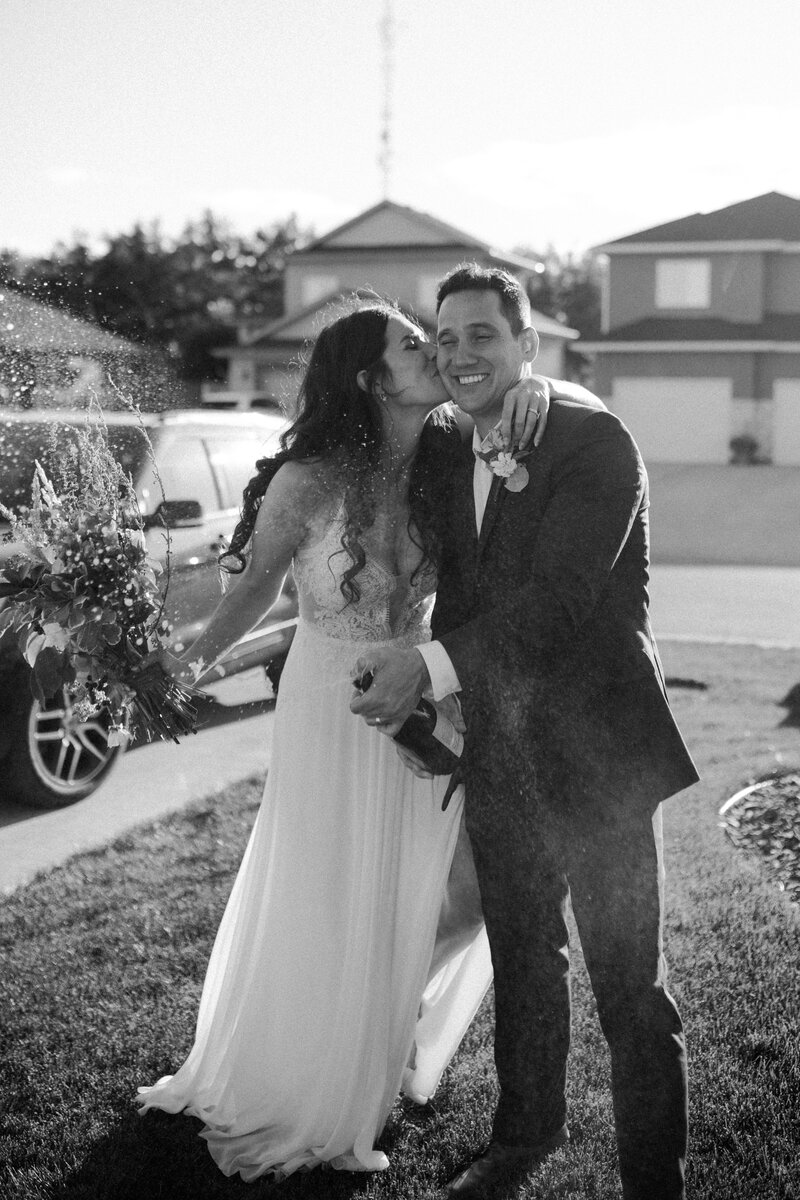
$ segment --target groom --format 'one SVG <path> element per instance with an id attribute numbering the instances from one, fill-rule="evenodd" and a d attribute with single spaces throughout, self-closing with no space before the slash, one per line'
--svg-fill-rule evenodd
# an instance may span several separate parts
<path id="1" fill-rule="evenodd" d="M 402 721 L 428 687 L 436 698 L 459 691 L 468 731 L 460 775 L 466 786 L 466 823 L 471 838 L 495 972 L 495 1057 L 501 1091 L 489 1148 L 449 1183 L 448 1196 L 469 1200 L 493 1195 L 499 1182 L 523 1175 L 568 1139 L 564 1093 L 570 1026 L 567 900 L 571 903 L 604 1034 L 610 1046 L 614 1113 L 624 1200 L 682 1200 L 687 1129 L 685 1043 L 680 1017 L 664 983 L 659 852 L 660 801 L 695 782 L 697 774 L 671 714 L 648 614 L 648 482 L 638 450 L 624 426 L 599 403 L 553 398 L 543 443 L 519 467 L 500 461 L 500 475 L 473 453 L 500 418 L 504 394 L 535 357 L 538 343 L 524 290 L 508 273 L 471 264 L 449 274 L 438 287 L 438 366 L 452 399 L 475 420 L 474 438 L 455 452 L 443 517 L 443 544 L 431 644 L 417 649 L 376 651 L 373 686 L 350 706 L 371 723 Z"/>

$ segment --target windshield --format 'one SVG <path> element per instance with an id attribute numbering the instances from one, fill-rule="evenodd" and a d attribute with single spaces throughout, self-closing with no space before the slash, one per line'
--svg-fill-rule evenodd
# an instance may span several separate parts
<path id="1" fill-rule="evenodd" d="M 26 422 L 0 419 L 0 503 L 15 511 L 31 504 L 31 488 L 35 463 L 37 459 L 48 473 L 53 459 L 50 429 L 52 424 L 44 422 Z M 108 441 L 110 449 L 127 473 L 137 476 L 146 457 L 147 450 L 145 440 L 137 425 L 108 427 Z M 64 423 L 55 421 L 57 437 L 62 438 L 67 428 Z"/>

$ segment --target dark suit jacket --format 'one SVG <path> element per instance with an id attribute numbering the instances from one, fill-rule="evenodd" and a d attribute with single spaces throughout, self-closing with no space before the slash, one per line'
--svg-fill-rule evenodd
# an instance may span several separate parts
<path id="1" fill-rule="evenodd" d="M 648 486 L 644 465 L 629 432 L 603 405 L 554 399 L 543 444 L 525 460 L 531 478 L 523 491 L 511 492 L 495 478 L 478 540 L 474 521 L 472 440 L 451 439 L 448 485 L 443 501 L 442 550 L 432 635 L 442 641 L 458 673 L 468 730 L 464 762 L 468 806 L 503 803 L 582 812 L 638 805 L 654 808 L 659 801 L 696 781 L 697 774 L 669 709 L 661 666 L 648 615 Z"/>

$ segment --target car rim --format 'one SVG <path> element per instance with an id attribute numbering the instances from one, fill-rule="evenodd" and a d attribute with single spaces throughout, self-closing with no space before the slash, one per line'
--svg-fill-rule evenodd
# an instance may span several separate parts
<path id="1" fill-rule="evenodd" d="M 36 773 L 44 784 L 54 792 L 63 796 L 82 791 L 103 773 L 116 752 L 107 743 L 107 726 L 101 716 L 82 722 L 75 717 L 69 697 L 65 694 L 60 701 L 50 701 L 44 706 L 37 701 L 33 703 L 29 720 L 29 741 L 32 764 Z"/>

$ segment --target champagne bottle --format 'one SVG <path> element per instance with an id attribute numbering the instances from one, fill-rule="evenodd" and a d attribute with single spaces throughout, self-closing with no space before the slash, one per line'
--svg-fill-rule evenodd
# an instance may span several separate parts
<path id="1" fill-rule="evenodd" d="M 408 717 L 394 736 L 394 740 L 417 755 L 433 775 L 449 775 L 453 773 L 463 751 L 464 737 L 432 701 L 421 697 L 416 708 Z M 372 672 L 366 671 L 353 685 L 363 693 L 368 689 L 373 680 Z"/>

